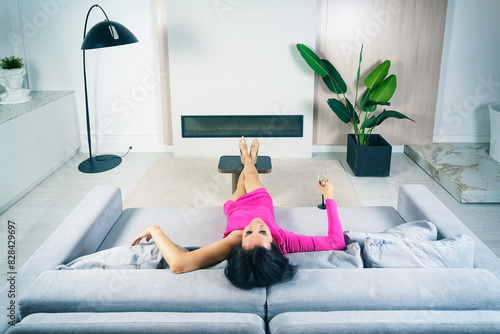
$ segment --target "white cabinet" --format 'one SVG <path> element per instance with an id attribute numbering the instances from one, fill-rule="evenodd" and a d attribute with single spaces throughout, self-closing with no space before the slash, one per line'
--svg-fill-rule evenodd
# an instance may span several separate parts
<path id="1" fill-rule="evenodd" d="M 0 214 L 7 209 L 78 152 L 80 146 L 78 120 L 75 93 L 70 91 L 47 92 L 37 91 L 31 91 L 32 100 L 26 103 L 14 105 L 0 105 Z"/>

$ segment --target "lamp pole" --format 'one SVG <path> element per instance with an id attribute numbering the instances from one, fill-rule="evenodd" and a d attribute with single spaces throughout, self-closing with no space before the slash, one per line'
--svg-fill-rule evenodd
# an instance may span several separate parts
<path id="1" fill-rule="evenodd" d="M 86 120 L 87 132 L 89 152 L 89 159 L 92 159 L 91 136 L 90 127 L 90 119 L 88 103 L 87 83 L 86 74 L 86 61 L 85 59 L 86 49 L 83 49 L 83 60 L 84 82 L 85 101 L 86 111 Z M 96 7 L 99 7 L 105 16 L 107 21 L 109 22 L 107 15 L 103 9 L 99 5 L 95 4 L 89 10 L 87 14 L 84 27 L 83 40 L 85 40 L 87 28 L 88 19 L 92 10 Z"/>
<path id="2" fill-rule="evenodd" d="M 93 157 L 92 153 L 91 140 L 90 118 L 89 109 L 86 70 L 86 50 L 91 49 L 102 48 L 127 44 L 134 43 L 138 41 L 136 37 L 126 28 L 117 22 L 109 21 L 107 14 L 100 6 L 96 4 L 91 7 L 88 12 L 85 21 L 82 48 L 83 54 L 84 90 L 85 94 L 86 122 L 89 152 L 89 158 L 80 163 L 79 170 L 85 173 L 96 173 L 106 171 L 114 168 L 120 164 L 122 160 L 120 156 L 114 155 L 104 155 Z M 96 7 L 100 8 L 105 17 L 105 21 L 99 23 L 90 29 L 87 35 L 87 25 L 91 11 Z"/>

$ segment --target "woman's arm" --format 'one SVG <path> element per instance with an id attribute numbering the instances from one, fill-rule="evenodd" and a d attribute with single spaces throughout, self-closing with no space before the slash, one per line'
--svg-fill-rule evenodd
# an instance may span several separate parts
<path id="1" fill-rule="evenodd" d="M 238 231 L 234 231 L 225 238 L 209 245 L 190 252 L 185 252 L 178 248 L 162 231 L 158 226 L 152 225 L 141 232 L 136 236 L 132 242 L 132 246 L 137 244 L 145 237 L 147 242 L 152 239 L 158 247 L 162 255 L 168 264 L 173 273 L 182 273 L 192 271 L 212 265 L 225 260 L 233 247 L 237 245 L 241 239 L 241 232 L 238 237 Z"/>
<path id="2" fill-rule="evenodd" d="M 337 204 L 333 199 L 334 194 L 334 190 L 330 179 L 326 179 L 326 183 L 323 185 L 317 185 L 325 199 L 325 203 L 327 207 L 328 225 L 328 237 L 333 245 L 339 249 L 345 249 L 345 241 L 342 226 L 338 215 Z"/>
<path id="3" fill-rule="evenodd" d="M 345 244 L 342 226 L 338 215 L 336 202 L 333 199 L 334 192 L 331 180 L 327 179 L 325 185 L 318 185 L 318 187 L 324 196 L 327 209 L 328 225 L 328 236 L 311 236 L 297 235 L 291 232 L 283 230 L 285 241 L 286 253 L 299 252 L 324 251 L 329 250 L 341 250 L 345 249 Z"/>

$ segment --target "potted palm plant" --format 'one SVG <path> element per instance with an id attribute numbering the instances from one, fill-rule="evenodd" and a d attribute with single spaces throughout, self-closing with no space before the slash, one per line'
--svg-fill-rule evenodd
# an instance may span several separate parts
<path id="1" fill-rule="evenodd" d="M 364 80 L 365 89 L 358 99 L 359 85 L 363 46 L 361 46 L 355 91 L 354 105 L 346 96 L 347 86 L 337 70 L 328 60 L 319 58 L 313 50 L 303 44 L 297 44 L 297 48 L 304 59 L 317 75 L 322 77 L 323 81 L 330 91 L 336 94 L 336 98 L 330 98 L 327 102 L 332 111 L 345 123 L 351 123 L 355 134 L 348 134 L 347 155 L 347 161 L 355 176 L 388 176 L 390 171 L 390 164 L 392 148 L 380 134 L 372 134 L 374 128 L 388 118 L 405 119 L 413 120 L 397 111 L 384 109 L 381 113 L 375 114 L 378 106 L 388 106 L 397 86 L 397 79 L 394 74 L 388 75 L 391 62 L 387 60 L 378 65 Z"/>

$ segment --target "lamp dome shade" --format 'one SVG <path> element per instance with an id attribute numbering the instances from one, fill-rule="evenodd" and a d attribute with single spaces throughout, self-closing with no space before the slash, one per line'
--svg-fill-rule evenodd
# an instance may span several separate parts
<path id="1" fill-rule="evenodd" d="M 84 50 L 116 46 L 134 43 L 138 42 L 138 40 L 132 32 L 119 23 L 112 21 L 107 21 L 105 20 L 95 25 L 89 30 L 84 39 L 81 49 Z"/>

